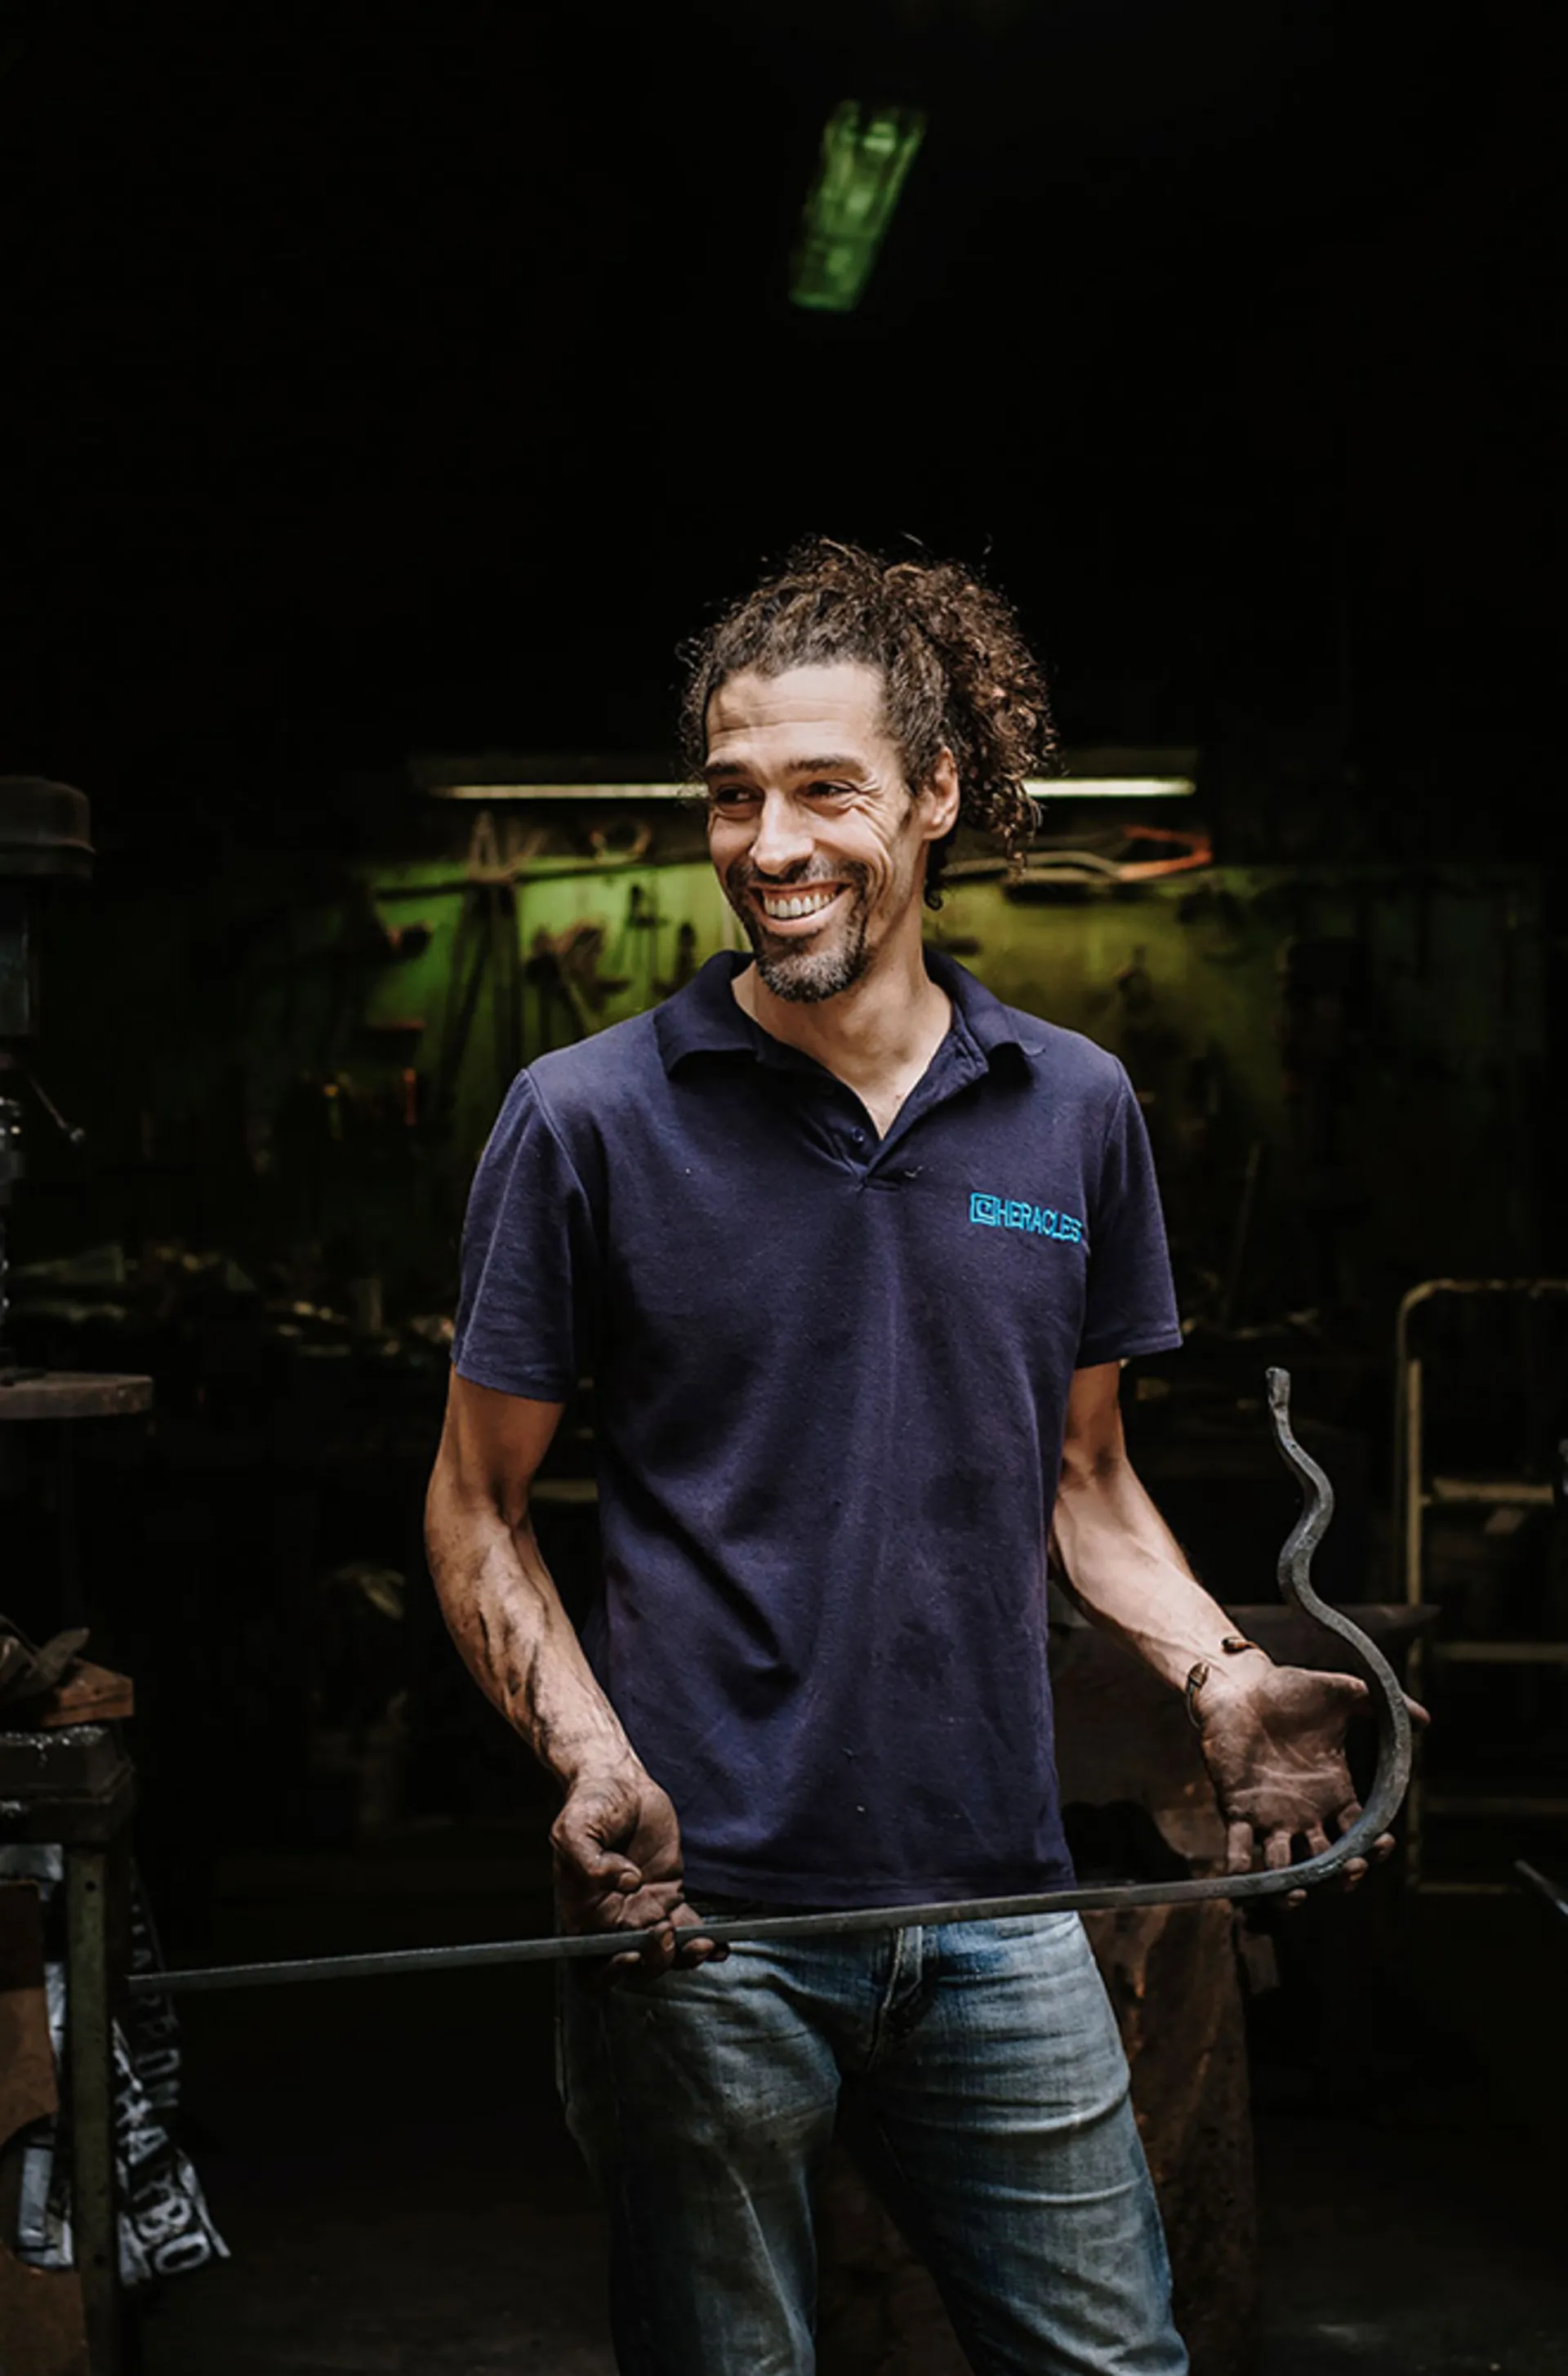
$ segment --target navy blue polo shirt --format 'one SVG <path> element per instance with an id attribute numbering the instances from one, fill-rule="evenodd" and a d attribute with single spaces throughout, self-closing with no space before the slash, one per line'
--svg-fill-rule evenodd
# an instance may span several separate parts
<path id="1" fill-rule="evenodd" d="M 749 1019 L 731 994 L 743 957 L 720 954 L 661 1007 L 538 1061 L 515 1081 L 479 1167 L 468 1215 L 454 1363 L 465 1379 L 521 1396 L 563 1401 L 585 1372 L 596 1378 L 604 1582 L 583 1636 L 588 1655 L 641 1761 L 673 1798 L 691 1888 L 825 1907 L 1030 1890 L 1070 1878 L 1058 1804 L 1047 1657 L 1046 1547 L 1073 1371 L 1180 1343 L 1161 1217 L 1143 1120 L 1120 1063 L 1083 1037 L 1004 1006 L 951 960 L 927 958 L 955 1008 L 950 1030 L 884 1138 L 849 1087 Z"/>

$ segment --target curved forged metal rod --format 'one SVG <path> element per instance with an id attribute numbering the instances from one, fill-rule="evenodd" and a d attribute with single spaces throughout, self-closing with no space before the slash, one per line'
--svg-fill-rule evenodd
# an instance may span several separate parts
<path id="1" fill-rule="evenodd" d="M 1376 1772 L 1360 1818 L 1324 1853 L 1284 1868 L 1177 1880 L 1078 1886 L 1034 1894 L 963 1901 L 701 1921 L 694 1934 L 721 1943 L 798 1940 L 1048 1913 L 1219 1900 L 1246 1901 L 1302 1892 L 1333 1878 L 1386 1832 L 1406 1794 L 1411 1764 L 1411 1727 L 1403 1692 L 1382 1651 L 1347 1616 L 1319 1598 L 1311 1582 L 1311 1561 L 1332 1519 L 1335 1497 L 1326 1475 L 1298 1443 L 1289 1425 L 1289 1372 L 1274 1367 L 1266 1372 L 1269 1408 L 1277 1447 L 1302 1487 L 1303 1507 L 1281 1550 L 1277 1572 L 1285 1600 L 1343 1640 L 1370 1677 L 1380 1734 Z M 647 1930 L 550 1937 L 136 1974 L 128 1981 L 134 1996 L 511 1965 L 591 1960 L 635 1953 L 662 1934 Z"/>
<path id="2" fill-rule="evenodd" d="M 1311 1562 L 1334 1515 L 1334 1493 L 1326 1475 L 1296 1440 L 1289 1420 L 1289 1372 L 1272 1366 L 1266 1373 L 1270 1414 L 1278 1450 L 1303 1487 L 1303 1509 L 1281 1550 L 1277 1573 L 1284 1598 L 1346 1643 L 1371 1678 L 1379 1731 L 1379 1749 L 1375 1775 L 1358 1821 L 1324 1853 L 1275 1875 L 1305 1886 L 1332 1876 L 1386 1833 L 1406 1795 L 1412 1762 L 1411 1721 L 1403 1689 L 1381 1649 L 1342 1611 L 1320 1598 L 1311 1582 Z"/>

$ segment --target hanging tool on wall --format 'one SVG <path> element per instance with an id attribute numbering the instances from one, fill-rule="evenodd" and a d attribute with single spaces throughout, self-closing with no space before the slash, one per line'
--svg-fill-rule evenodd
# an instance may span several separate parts
<path id="1" fill-rule="evenodd" d="M 660 999 L 667 998 L 686 986 L 699 969 L 702 962 L 695 928 L 688 920 L 677 927 L 674 964 L 669 978 L 655 978 L 653 990 Z"/>
<path id="2" fill-rule="evenodd" d="M 610 962 L 637 982 L 640 999 L 644 1004 L 652 1003 L 658 963 L 659 934 L 666 921 L 659 909 L 656 890 L 651 884 L 636 881 L 630 886 L 624 917 L 610 955 Z"/>
<path id="3" fill-rule="evenodd" d="M 503 1097 L 523 1063 L 522 969 L 519 947 L 519 873 L 543 838 L 536 831 L 526 848 L 504 856 L 490 809 L 480 810 L 469 838 L 462 905 L 455 934 L 431 1108 L 434 1121 L 448 1119 L 472 1030 L 485 972 L 490 974 L 493 1059 L 498 1098 Z"/>
<path id="4" fill-rule="evenodd" d="M 1339 1638 L 1369 1680 L 1379 1734 L 1378 1764 L 1360 1815 L 1325 1851 L 1282 1869 L 1059 1889 L 1032 1895 L 704 1921 L 701 1934 L 718 1942 L 829 1936 L 1053 1912 L 1291 1895 L 1338 1875 L 1387 1832 L 1404 1799 L 1411 1767 L 1411 1722 L 1404 1693 L 1384 1654 L 1344 1613 L 1323 1601 L 1311 1584 L 1311 1562 L 1333 1515 L 1334 1496 L 1327 1476 L 1298 1443 L 1289 1422 L 1289 1373 L 1274 1368 L 1267 1372 L 1269 1411 L 1277 1447 L 1302 1489 L 1303 1507 L 1278 1557 L 1277 1576 L 1285 1600 Z M 636 1950 L 659 1934 L 629 1931 L 549 1937 L 201 1968 L 132 1976 L 131 1993 L 173 1992 L 410 1973 L 457 1967 L 603 1958 Z"/>
<path id="5" fill-rule="evenodd" d="M 1022 872 L 1014 875 L 1006 860 L 988 857 L 954 861 L 944 872 L 948 882 L 1001 879 L 1004 897 L 1011 902 L 1028 903 L 1208 869 L 1214 862 L 1213 842 L 1206 827 L 1179 828 L 1127 824 L 1098 835 L 1075 834 L 1069 838 L 1037 835 Z M 1144 849 L 1156 849 L 1161 854 L 1151 858 L 1129 854 Z"/>
<path id="6" fill-rule="evenodd" d="M 553 935 L 542 928 L 535 934 L 523 972 L 526 980 L 536 988 L 538 998 L 538 1047 L 546 1050 L 586 1036 L 593 1029 L 610 999 L 630 987 L 630 977 L 600 972 L 607 934 L 602 920 L 585 916 Z"/>

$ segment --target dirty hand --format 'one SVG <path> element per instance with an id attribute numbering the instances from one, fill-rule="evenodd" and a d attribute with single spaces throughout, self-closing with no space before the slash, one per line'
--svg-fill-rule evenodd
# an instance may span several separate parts
<path id="1" fill-rule="evenodd" d="M 1361 1815 L 1343 1747 L 1348 1724 L 1368 1700 L 1368 1686 L 1353 1676 L 1276 1665 L 1249 1657 L 1242 1669 L 1211 1668 L 1194 1695 L 1202 1751 L 1227 1827 L 1227 1870 L 1248 1872 L 1260 1844 L 1265 1866 L 1275 1871 L 1290 1865 L 1294 1840 L 1301 1839 L 1310 1857 L 1327 1852 L 1332 1837 L 1351 1826 Z M 1342 1883 L 1352 1889 L 1368 1871 L 1368 1859 L 1358 1857 L 1345 1865 Z M 1382 1861 L 1395 1847 L 1393 1835 L 1383 1835 L 1372 1846 L 1372 1859 Z M 1413 1723 L 1426 1724 L 1426 1710 L 1408 1701 Z M 1304 1891 L 1289 1896 L 1290 1906 L 1303 1902 Z"/>
<path id="2" fill-rule="evenodd" d="M 632 1970 L 652 1975 L 725 1955 L 728 1951 L 699 1936 L 681 1942 L 675 1934 L 696 1925 L 699 1918 L 684 1901 L 679 1825 L 671 1800 L 635 1761 L 575 1777 L 551 1834 L 563 1927 L 570 1933 L 654 1929 L 659 1934 L 644 1948 L 609 1958 L 600 1971 L 607 1981 Z"/>

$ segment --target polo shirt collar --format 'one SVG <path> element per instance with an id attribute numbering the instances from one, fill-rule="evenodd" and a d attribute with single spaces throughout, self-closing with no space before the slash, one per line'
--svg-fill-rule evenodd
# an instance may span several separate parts
<path id="1" fill-rule="evenodd" d="M 988 1060 L 997 1050 L 1011 1047 L 1024 1053 L 1038 1052 L 1043 1041 L 1043 1030 L 1030 1028 L 1032 1020 L 1011 1010 L 963 967 L 939 949 L 928 946 L 924 952 L 928 974 L 947 992 L 967 1030 Z"/>
<path id="2" fill-rule="evenodd" d="M 746 1053 L 757 1060 L 789 1069 L 817 1069 L 813 1060 L 762 1029 L 738 1005 L 731 985 L 749 959 L 738 952 L 721 951 L 707 960 L 691 981 L 654 1011 L 655 1031 L 667 1075 L 688 1057 L 703 1053 Z M 989 1063 L 996 1050 L 1010 1047 L 1030 1053 L 1039 1042 L 1024 1029 L 1028 1018 L 1016 1016 L 966 969 L 941 951 L 929 947 L 924 954 L 928 973 L 951 997 L 961 1036 L 968 1038 Z"/>

